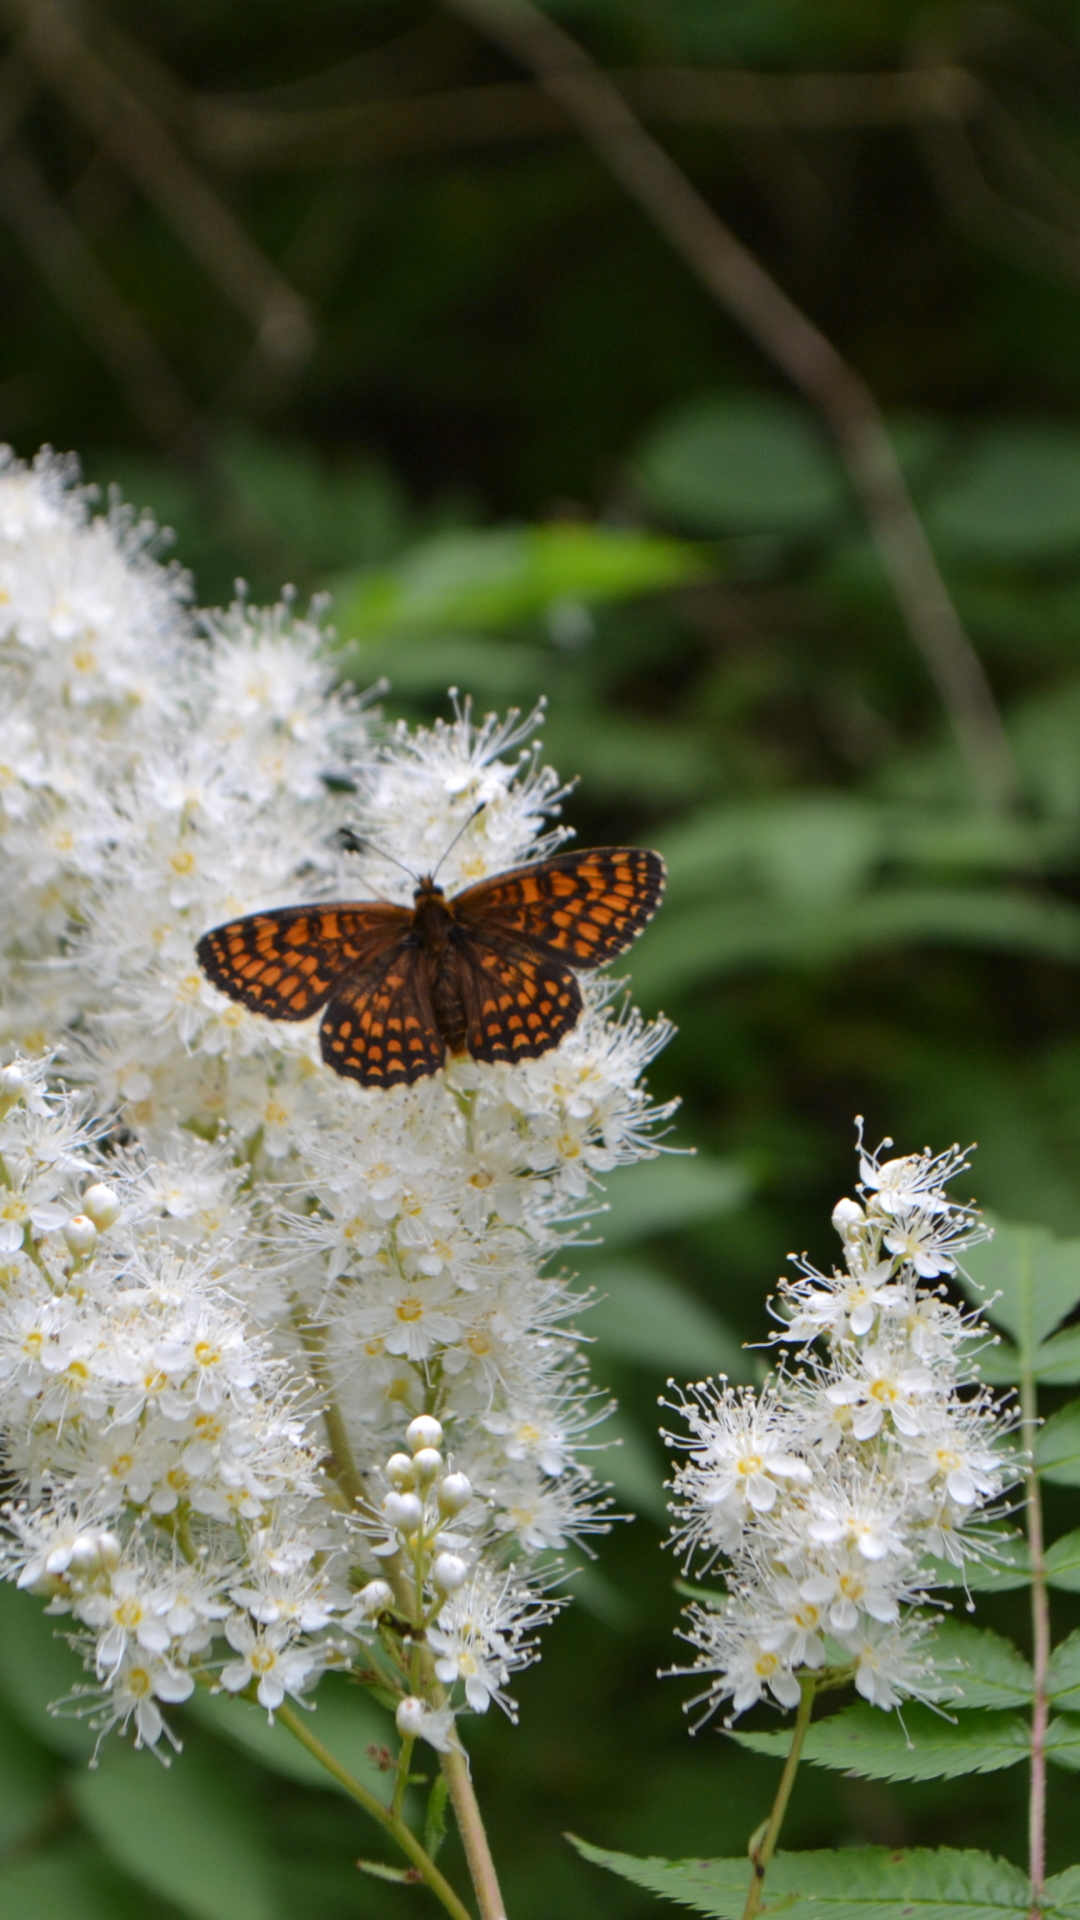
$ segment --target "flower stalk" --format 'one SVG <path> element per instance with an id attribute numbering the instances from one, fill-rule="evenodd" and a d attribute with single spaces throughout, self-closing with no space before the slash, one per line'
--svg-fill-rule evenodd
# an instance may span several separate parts
<path id="1" fill-rule="evenodd" d="M 1046 1738 L 1049 1720 L 1049 1702 L 1047 1682 L 1051 1643 L 1048 1585 L 1046 1575 L 1040 1478 L 1035 1460 L 1035 1446 L 1038 1428 L 1037 1388 L 1029 1362 L 1025 1361 L 1021 1378 L 1021 1432 L 1027 1457 L 1025 1511 L 1031 1570 L 1033 1698 L 1029 1802 L 1029 1872 L 1032 1888 L 1031 1920 L 1038 1920 L 1042 1910 L 1046 1865 Z"/>
<path id="2" fill-rule="evenodd" d="M 766 1873 L 777 1845 L 810 1720 L 813 1703 L 817 1689 L 813 1675 L 805 1673 L 800 1678 L 801 1695 L 794 1725 L 792 1739 L 771 1813 L 763 1831 L 754 1836 L 749 1849 L 752 1866 L 752 1873 L 742 1920 L 753 1920 L 761 1905 Z"/>

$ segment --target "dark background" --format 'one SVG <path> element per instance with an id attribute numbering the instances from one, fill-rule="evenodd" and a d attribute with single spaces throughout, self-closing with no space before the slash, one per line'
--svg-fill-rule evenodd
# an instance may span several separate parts
<path id="1" fill-rule="evenodd" d="M 562 1832 L 638 1852 L 738 1854 L 768 1806 L 774 1768 L 709 1731 L 686 1738 L 680 1681 L 654 1678 L 677 1654 L 654 1403 L 668 1373 L 695 1375 L 766 1331 L 765 1298 L 791 1247 L 831 1262 L 830 1206 L 853 1182 L 852 1116 L 910 1148 L 978 1139 L 972 1189 L 997 1212 L 1080 1235 L 1080 31 L 1074 6 L 911 5 L 891 0 L 585 0 L 559 17 L 646 101 L 648 122 L 717 209 L 869 382 L 885 412 L 950 590 L 995 686 L 1019 769 L 1019 800 L 1006 814 L 982 812 L 823 427 L 506 59 L 440 8 L 334 0 L 112 4 L 9 6 L 0 90 L 0 432 L 23 457 L 48 440 L 168 525 L 204 605 L 228 598 L 239 575 L 257 599 L 330 589 L 344 668 L 366 686 L 388 674 L 387 714 L 432 718 L 456 683 L 484 710 L 549 697 L 545 744 L 564 776 L 581 776 L 567 811 L 583 842 L 644 838 L 670 855 L 670 902 L 634 957 L 636 997 L 679 1023 L 651 1085 L 684 1101 L 670 1140 L 701 1152 L 614 1209 L 612 1250 L 582 1256 L 613 1303 L 595 1314 L 595 1373 L 624 1403 L 613 1476 L 637 1523 L 615 1529 L 521 1689 L 521 1728 L 492 1715 L 468 1731 L 513 1920 L 644 1914 L 655 1903 L 576 1859 Z M 71 1681 L 36 1607 L 4 1592 L 0 1645 L 0 1891 L 9 1920 L 189 1914 L 200 1920 L 325 1920 L 428 1909 L 426 1894 L 360 1878 L 353 1861 L 381 1843 L 342 1800 L 285 1778 L 280 1732 L 261 1767 L 224 1733 L 193 1725 L 171 1776 L 114 1755 L 88 1776 L 79 1731 L 38 1711 Z M 944 1842 L 1025 1855 L 1023 1768 L 964 1782 L 888 1788 L 804 1769 L 785 1834 L 789 1845 Z M 1052 1866 L 1071 1855 L 1060 1814 L 1073 1782 L 1052 1778 Z M 997 1598 L 980 1616 L 1026 1638 L 1022 1598 Z M 1056 1492 L 1052 1531 L 1075 1525 L 1075 1495 Z"/>

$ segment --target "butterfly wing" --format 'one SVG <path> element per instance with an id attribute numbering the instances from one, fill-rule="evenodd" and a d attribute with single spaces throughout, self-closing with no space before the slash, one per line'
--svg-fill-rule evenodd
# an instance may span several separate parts
<path id="1" fill-rule="evenodd" d="M 320 1044 L 324 1060 L 337 1074 L 355 1079 L 365 1086 L 383 1088 L 410 1084 L 437 1071 L 444 1064 L 446 1048 L 435 1017 L 427 968 L 421 948 L 406 938 L 364 973 L 350 971 L 334 992 L 320 1025 Z"/>
<path id="2" fill-rule="evenodd" d="M 474 940 L 538 953 L 572 968 L 596 968 L 619 956 L 641 932 L 659 906 L 665 883 L 665 865 L 659 854 L 639 848 L 615 848 L 563 854 L 533 865 L 507 871 L 458 894 L 449 902 L 456 922 Z"/>
<path id="3" fill-rule="evenodd" d="M 458 984 L 465 1013 L 468 1051 L 476 1059 L 494 1064 L 534 1058 L 552 1048 L 575 1025 L 582 1010 L 581 990 L 574 974 L 566 964 L 551 960 L 541 951 L 492 939 L 483 940 L 467 938 L 458 943 Z"/>
<path id="4" fill-rule="evenodd" d="M 354 971 L 366 975 L 407 932 L 412 916 L 408 909 L 381 903 L 328 903 L 253 914 L 208 931 L 195 948 L 201 967 L 216 988 L 255 1011 L 273 1019 L 296 1021 L 307 1019 L 326 1002 L 343 976 Z"/>

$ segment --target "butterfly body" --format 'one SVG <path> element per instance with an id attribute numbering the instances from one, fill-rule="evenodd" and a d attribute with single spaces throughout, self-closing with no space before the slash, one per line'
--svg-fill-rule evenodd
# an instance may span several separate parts
<path id="1" fill-rule="evenodd" d="M 638 848 L 567 854 L 500 874 L 448 898 L 430 875 L 419 879 L 411 908 L 380 902 L 338 902 L 253 914 L 210 931 L 198 942 L 198 960 L 212 982 L 233 998 L 273 1019 L 303 1020 L 325 1006 L 319 1034 L 323 1058 L 335 1071 L 371 1087 L 409 1084 L 440 1069 L 448 1052 L 494 1062 L 536 1057 L 554 1046 L 577 1022 L 583 1003 L 576 972 L 597 967 L 624 951 L 656 911 L 663 890 L 664 868 L 659 856 Z"/>

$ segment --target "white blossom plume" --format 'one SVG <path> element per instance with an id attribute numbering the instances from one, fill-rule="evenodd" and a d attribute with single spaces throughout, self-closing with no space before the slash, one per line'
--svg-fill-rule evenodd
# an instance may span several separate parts
<path id="1" fill-rule="evenodd" d="M 325 634 L 290 608 L 193 612 L 184 579 L 155 560 L 153 529 L 120 512 L 97 517 L 63 461 L 0 468 L 0 867 L 3 883 L 0 1169 L 0 1443 L 10 1486 L 3 1571 L 44 1597 L 85 1651 L 93 1682 L 80 1708 L 163 1753 L 168 1707 L 202 1685 L 255 1696 L 270 1713 L 313 1688 L 326 1665 L 379 1666 L 379 1687 L 400 1693 L 399 1730 L 449 1750 L 459 1709 L 513 1708 L 505 1683 L 534 1654 L 560 1549 L 605 1523 L 606 1494 L 589 1465 L 604 1404 L 590 1387 L 571 1315 L 581 1300 L 553 1270 L 612 1167 L 654 1153 L 657 1121 L 641 1079 L 668 1028 L 644 1023 L 609 980 L 584 981 L 585 1013 L 557 1049 L 514 1067 L 459 1060 L 410 1089 L 365 1090 L 322 1065 L 313 1022 L 272 1023 L 221 995 L 198 969 L 194 946 L 207 928 L 252 910 L 338 897 L 410 900 L 413 875 L 441 867 L 448 891 L 548 853 L 561 841 L 559 781 L 527 743 L 536 722 L 472 720 L 467 704 L 429 731 L 386 730 L 338 680 Z"/>
<path id="2" fill-rule="evenodd" d="M 927 1597 L 944 1561 L 962 1578 L 964 1565 L 994 1552 L 990 1523 L 1000 1516 L 1002 1495 L 1019 1477 L 1018 1457 L 1007 1442 L 1016 1414 L 978 1382 L 977 1351 L 989 1334 L 976 1315 L 950 1301 L 942 1276 L 954 1275 L 965 1248 L 987 1235 L 977 1211 L 948 1197 L 946 1183 L 967 1166 L 958 1150 L 885 1159 L 864 1149 L 859 1123 L 859 1199 L 842 1198 L 832 1214 L 844 1251 L 844 1270 L 824 1276 L 802 1259 L 780 1285 L 778 1342 L 792 1349 L 759 1392 L 709 1380 L 686 1388 L 667 1404 L 684 1425 L 666 1441 L 686 1454 L 674 1475 L 673 1540 L 686 1565 L 723 1566 L 727 1593 L 689 1607 L 684 1636 L 697 1650 L 691 1673 L 709 1677 L 706 1689 L 688 1704 L 706 1718 L 726 1701 L 732 1718 L 764 1698 L 783 1708 L 798 1707 L 805 1685 L 853 1685 L 873 1705 L 890 1710 L 910 1696 L 933 1699 L 950 1690 L 935 1672 Z"/>

